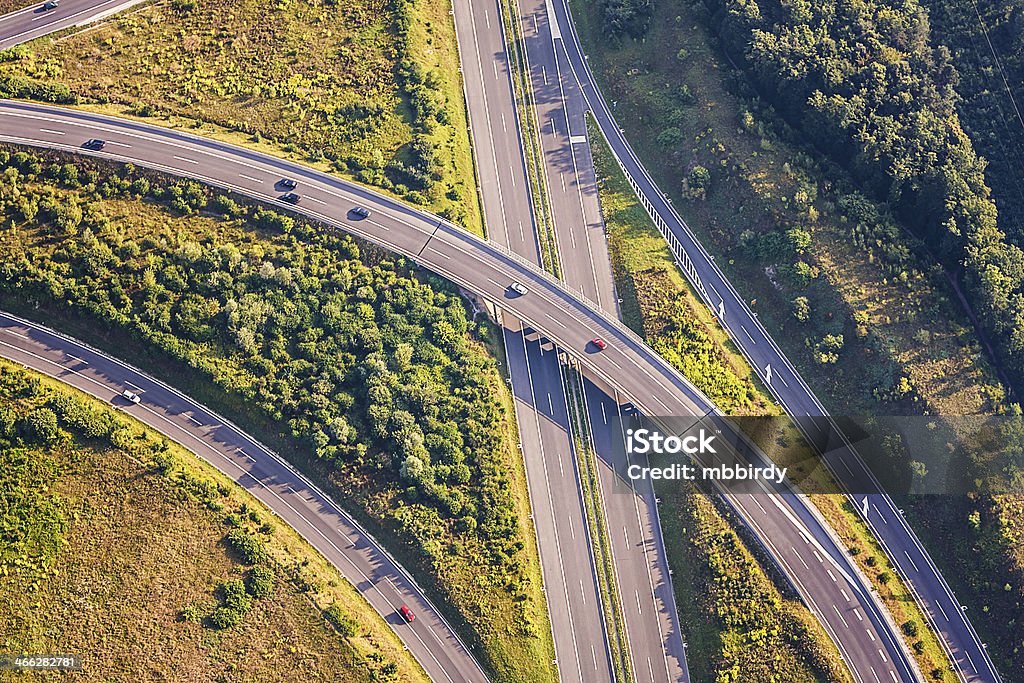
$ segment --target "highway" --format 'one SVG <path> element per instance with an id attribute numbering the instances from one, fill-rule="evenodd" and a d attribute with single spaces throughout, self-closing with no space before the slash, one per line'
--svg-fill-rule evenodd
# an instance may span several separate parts
<path id="1" fill-rule="evenodd" d="M 97 156 L 192 178 L 296 212 L 351 233 L 403 255 L 494 302 L 543 334 L 591 374 L 647 415 L 703 415 L 710 404 L 692 385 L 618 321 L 581 299 L 544 272 L 501 248 L 442 220 L 354 184 L 285 160 L 181 132 L 80 111 L 20 102 L 0 101 L 0 140 Z M 900 648 L 890 634 L 896 630 L 879 609 L 842 548 L 817 521 L 810 506 L 800 497 L 782 491 L 775 495 L 727 496 L 748 515 L 748 522 L 784 568 L 798 559 L 805 567 L 795 583 L 859 672 L 858 681 L 872 681 L 869 672 L 898 681 L 918 680 Z M 304 199 L 296 208 L 282 202 L 272 187 L 280 177 L 296 178 Z M 82 141 L 96 136 L 108 142 L 104 151 L 82 150 Z M 356 205 L 372 207 L 372 216 L 364 220 L 350 220 L 349 211 Z M 512 296 L 507 287 L 512 279 L 523 283 L 531 290 L 527 296 Z M 597 336 L 608 341 L 608 348 L 600 353 L 589 341 Z M 862 631 L 870 635 L 870 643 L 857 635 Z M 836 587 L 844 599 L 835 602 Z"/>
<path id="2" fill-rule="evenodd" d="M 561 31 L 561 46 L 582 96 L 643 204 L 666 239 L 684 273 L 730 335 L 760 377 L 813 443 L 830 445 L 824 459 L 836 478 L 851 492 L 855 509 L 868 511 L 864 519 L 901 576 L 907 581 L 951 658 L 958 677 L 967 683 L 994 683 L 1000 679 L 985 648 L 938 569 L 889 496 L 879 490 L 878 484 L 834 423 L 813 419 L 829 414 L 800 375 L 714 261 L 657 186 L 631 148 L 597 86 L 571 18 L 567 0 L 550 0 L 548 7 Z M 862 482 L 872 482 L 870 489 L 859 488 Z M 862 494 L 869 494 L 866 505 Z"/>
<path id="3" fill-rule="evenodd" d="M 61 0 L 56 8 L 49 10 L 43 9 L 41 0 L 26 8 L 0 16 L 0 50 L 9 48 L 13 46 L 53 32 L 94 22 L 128 8 L 143 0 Z"/>
<path id="4" fill-rule="evenodd" d="M 595 301 L 605 311 L 618 317 L 618 302 L 587 134 L 584 103 L 557 43 L 561 36 L 557 24 L 551 24 L 545 0 L 518 0 L 527 73 L 531 83 L 544 173 L 562 276 L 568 287 Z M 621 411 L 614 390 L 584 379 L 584 398 L 593 451 L 597 457 L 604 512 L 635 681 L 657 683 L 689 680 L 685 649 L 658 514 L 655 492 L 649 481 L 623 481 L 620 476 L 629 465 L 622 442 L 623 434 L 613 419 Z"/>
<path id="5" fill-rule="evenodd" d="M 597 578 L 568 421 L 568 411 L 557 354 L 544 352 L 537 340 L 527 341 L 519 321 L 510 315 L 503 316 L 504 343 L 521 442 L 559 675 L 562 681 L 612 680 L 611 662 Z M 498 3 L 455 0 L 453 6 L 483 214 L 490 238 L 531 264 L 540 266 L 541 260 L 517 111 L 515 104 Z"/>
<path id="6" fill-rule="evenodd" d="M 515 391 L 518 398 L 516 407 L 522 432 L 528 477 L 531 481 L 531 499 L 537 514 L 536 527 L 542 554 L 546 586 L 556 589 L 547 593 L 555 635 L 557 653 L 570 653 L 581 681 L 595 674 L 600 680 L 605 678 L 602 668 L 608 666 L 597 655 L 604 632 L 596 606 L 596 585 L 590 564 L 591 577 L 585 576 L 585 568 L 578 565 L 566 573 L 567 566 L 562 558 L 568 549 L 570 554 L 588 553 L 582 547 L 584 539 L 577 540 L 573 530 L 583 524 L 579 504 L 573 505 L 569 482 L 554 478 L 555 467 L 563 471 L 562 454 L 571 452 L 566 425 L 558 422 L 550 392 L 537 392 L 534 387 L 534 377 L 551 378 L 560 372 L 554 354 L 540 354 L 534 358 L 535 372 L 531 372 L 529 353 L 509 355 L 514 387 L 522 387 L 524 375 L 531 391 Z M 467 95 L 472 120 L 474 106 L 483 105 L 486 136 L 475 134 L 476 139 L 486 137 L 492 146 L 476 153 L 485 213 L 497 206 L 505 244 L 535 263 L 536 259 L 521 217 L 530 215 L 519 203 L 518 216 L 510 210 L 524 192 L 509 191 L 504 197 L 501 185 L 516 187 L 518 176 L 520 188 L 525 186 L 522 158 L 508 142 L 520 143 L 516 126 L 516 138 L 509 134 L 509 116 L 502 112 L 514 112 L 504 53 L 504 45 L 495 29 L 497 13 L 489 17 L 486 8 L 473 18 L 473 5 L 469 5 L 473 38 L 472 49 L 478 69 L 466 69 Z M 630 641 L 636 674 L 636 660 L 646 660 L 652 681 L 661 677 L 662 666 L 654 668 L 651 653 L 665 662 L 664 673 L 672 681 L 674 664 L 685 676 L 685 663 L 680 650 L 678 628 L 673 628 L 673 620 L 677 620 L 671 595 L 671 585 L 663 578 L 667 573 L 652 491 L 636 498 L 632 517 L 622 506 L 623 497 L 605 497 L 606 514 L 614 514 L 613 521 L 624 520 L 623 544 L 628 547 L 616 555 L 616 574 L 623 593 L 628 596 L 631 588 L 637 599 L 636 614 L 626 616 L 634 636 Z M 606 249 L 602 239 L 593 239 L 599 223 L 587 219 L 588 203 L 591 217 L 595 215 L 596 200 L 593 194 L 593 172 L 588 153 L 582 154 L 579 167 L 572 146 L 582 143 L 581 148 L 586 153 L 585 138 L 570 129 L 570 107 L 579 122 L 582 118 L 578 97 L 566 97 L 565 90 L 572 90 L 572 82 L 559 74 L 559 54 L 555 46 L 562 41 L 558 22 L 549 19 L 552 63 L 546 65 L 542 56 L 540 63 L 540 79 L 548 86 L 547 67 L 554 66 L 557 77 L 551 80 L 558 85 L 560 98 L 565 104 L 565 130 L 561 133 L 569 142 L 569 154 L 560 156 L 573 162 L 569 188 L 576 190 L 583 220 L 582 236 L 586 239 L 588 260 L 591 266 L 589 279 L 585 267 L 577 268 L 576 274 L 568 273 L 579 284 L 581 293 L 586 295 L 588 282 L 593 284 L 592 296 L 602 300 L 600 289 L 603 280 L 610 289 L 610 278 L 601 278 L 593 255 L 596 247 Z M 552 150 L 551 141 L 545 141 L 545 171 L 550 187 L 552 183 L 552 172 L 558 173 L 563 195 L 567 192 L 565 181 L 568 164 L 558 169 L 560 142 L 556 139 Z M 558 138 L 559 99 L 550 94 L 547 99 L 549 107 L 550 137 Z M 546 15 L 534 14 L 534 37 L 532 53 L 536 54 L 538 45 L 545 47 L 539 24 L 553 12 L 552 4 L 545 3 Z M 556 224 L 560 244 L 565 244 L 567 226 L 569 246 L 576 246 L 572 220 L 561 220 Z M 493 106 L 488 108 L 486 89 L 471 96 L 470 80 L 474 73 L 479 74 L 482 84 L 489 81 Z M 628 523 L 635 518 L 637 537 L 650 539 L 637 545 L 643 553 L 630 553 Z M 641 596 L 650 597 L 648 615 L 659 612 L 657 628 L 659 638 L 654 638 L 649 617 L 644 619 Z M 605 403 L 593 393 L 593 385 L 588 385 L 591 425 L 596 424 L 596 410 Z M 550 414 L 543 420 L 536 400 L 547 393 Z M 609 457 L 600 451 L 615 440 L 596 436 L 594 441 L 602 457 Z M 584 677 L 584 662 L 589 648 L 594 669 Z M 605 489 L 614 489 L 608 483 L 614 476 L 610 469 L 601 471 Z M 571 252 L 568 267 L 580 262 L 581 248 Z M 494 80 L 486 79 L 485 63 L 491 64 Z M 827 611 L 820 615 L 829 629 L 828 620 L 837 618 Z M 506 330 L 506 346 L 515 347 L 510 330 Z M 486 174 L 488 155 L 494 172 L 489 181 Z M 559 666 L 564 678 L 570 668 L 563 659 Z M 563 211 L 573 202 L 558 202 L 556 211 Z M 564 404 L 564 395 L 559 394 L 559 386 L 555 392 L 555 401 Z M 561 483 L 562 489 L 552 494 L 552 481 Z M 497 133 L 496 111 L 502 127 L 501 135 Z M 571 591 L 577 584 L 580 590 L 579 600 Z M 535 69 L 531 69 L 531 76 L 536 84 L 538 76 Z M 508 177 L 503 180 L 503 169 L 507 161 Z M 846 594 L 832 590 L 831 598 Z M 604 307 L 614 308 L 605 296 Z M 496 224 L 493 216 L 488 218 L 489 226 Z M 491 43 L 481 45 L 478 36 Z M 634 556 L 642 554 L 642 562 L 637 562 Z M 461 14 L 456 4 L 456 22 Z M 508 232 L 510 220 L 516 229 Z M 804 598 L 813 604 L 813 595 Z M 533 431 L 522 427 L 533 424 Z M 542 494 L 543 489 L 547 494 L 547 504 Z M 492 58 L 486 63 L 481 55 Z M 588 604 L 587 592 L 593 597 Z M 478 112 L 474 120 L 482 120 Z M 562 527 L 560 543 L 558 527 Z M 551 548 L 557 549 L 554 558 Z M 592 615 L 581 614 L 590 610 Z M 777 558 L 785 566 L 784 559 Z"/>
<path id="7" fill-rule="evenodd" d="M 546 13 L 554 17 L 549 31 L 553 44 L 563 48 L 555 51 L 555 60 L 564 59 L 586 107 L 590 109 L 652 216 L 666 235 L 685 272 L 741 348 L 790 415 L 825 415 L 826 411 L 746 305 L 656 187 L 624 139 L 590 75 L 564 0 L 545 3 Z M 949 652 L 959 676 L 966 681 L 997 681 L 998 677 L 984 647 L 937 568 L 888 496 L 872 492 L 864 509 L 862 496 L 857 496 L 856 508 L 869 510 L 866 520 L 902 576 L 907 579 Z M 132 4 L 86 0 L 65 0 L 56 11 L 38 12 L 38 5 L 0 18 L 0 47 L 6 47 L 67 26 L 88 23 Z M 843 482 L 872 480 L 849 444 L 829 452 L 825 460 Z M 506 243 L 521 253 L 529 250 L 530 239 L 521 220 L 514 220 L 515 229 L 506 234 Z M 589 170 L 587 153 L 568 156 L 586 188 Z M 503 47 L 490 53 L 477 51 L 477 57 L 491 55 L 491 60 L 477 62 L 482 72 L 490 63 L 497 79 Z M 801 422 L 814 441 L 840 441 L 843 436 L 831 429 L 828 434 L 810 433 L 817 423 Z M 587 292 L 585 268 L 573 280 L 581 283 L 581 292 L 603 303 L 597 278 L 593 292 Z M 507 147 L 490 151 L 495 167 L 516 155 Z M 550 136 L 563 134 L 580 147 L 577 130 L 558 132 L 556 118 L 552 115 Z M 498 183 L 488 190 L 481 181 L 482 191 L 496 194 L 499 207 L 507 204 Z M 584 192 L 580 196 L 584 224 L 587 200 Z M 509 121 L 503 120 L 502 134 L 515 141 L 508 131 Z M 565 176 L 556 185 L 548 168 L 548 187 L 559 187 Z M 568 108 L 573 109 L 572 98 L 563 96 Z M 513 171 L 505 183 L 517 183 Z M 542 65 L 542 78 L 547 78 L 547 67 Z M 588 236 L 587 253 L 594 253 Z M 564 235 L 559 235 L 559 244 L 565 244 Z M 550 374 L 551 366 L 538 374 Z M 556 623 L 556 646 L 560 629 Z M 546 463 L 549 474 L 554 462 Z M 502 138 L 494 130 L 490 137 Z M 543 33 L 534 23 L 534 32 Z M 546 543 L 538 527 L 538 537 Z M 538 12 L 533 19 L 544 19 Z"/>
<path id="8" fill-rule="evenodd" d="M 560 363 L 552 347 L 536 334 L 524 336 L 515 319 L 506 315 L 505 342 L 533 505 L 561 681 L 609 680 L 606 626 L 600 607 L 587 524 Z M 499 2 L 455 2 L 454 9 L 486 224 L 491 238 L 539 266 L 538 239 L 522 152 L 524 130 L 516 107 Z M 599 462 L 605 516 L 615 532 L 610 538 L 617 584 L 635 681 L 688 681 L 683 644 L 658 523 L 653 489 L 644 481 L 639 496 L 609 495 L 618 488 L 613 463 Z M 618 311 L 593 172 L 581 182 L 573 161 L 567 119 L 561 107 L 561 88 L 575 85 L 557 73 L 550 36 L 544 43 L 527 45 L 528 54 L 541 47 L 540 62 L 531 65 L 541 110 L 543 169 L 551 195 L 551 215 L 557 234 L 564 283 L 613 315 Z M 587 383 L 593 425 L 610 432 L 606 418 L 616 411 L 598 402 L 593 383 Z M 610 452 L 601 452 L 614 440 L 595 436 L 600 455 L 610 459 Z M 582 107 L 575 112 L 577 127 L 584 128 Z M 601 402 L 613 401 L 602 393 Z M 586 137 L 573 136 L 577 144 Z"/>
<path id="9" fill-rule="evenodd" d="M 288 462 L 222 417 L 178 391 L 119 360 L 37 324 L 0 311 L 0 356 L 62 381 L 116 407 L 183 446 L 241 485 L 296 531 L 341 572 L 390 626 L 436 683 L 487 682 L 487 678 L 477 662 L 409 574 L 402 569 L 373 538 Z M 396 610 L 407 604 L 417 617 L 407 624 Z M 120 396 L 125 388 L 137 393 L 142 400 L 135 406 Z"/>

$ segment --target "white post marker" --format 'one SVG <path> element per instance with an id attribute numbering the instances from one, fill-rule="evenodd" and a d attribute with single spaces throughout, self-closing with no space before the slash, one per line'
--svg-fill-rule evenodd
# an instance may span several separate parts
<path id="1" fill-rule="evenodd" d="M 868 498 L 869 497 L 865 496 L 862 502 L 862 514 L 864 518 L 868 518 L 869 508 Z"/>
<path id="2" fill-rule="evenodd" d="M 720 302 L 718 309 L 718 316 L 720 320 L 724 320 L 725 311 L 724 306 L 724 300 Z"/>
<path id="3" fill-rule="evenodd" d="M 771 385 L 772 376 L 772 372 L 770 364 L 765 365 L 765 378 L 766 384 Z"/>

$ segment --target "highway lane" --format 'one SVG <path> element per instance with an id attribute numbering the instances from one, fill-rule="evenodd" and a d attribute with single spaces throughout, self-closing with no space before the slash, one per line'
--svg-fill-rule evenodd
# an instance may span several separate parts
<path id="1" fill-rule="evenodd" d="M 528 484 L 559 674 L 562 681 L 611 680 L 610 653 L 589 537 L 579 531 L 587 527 L 577 480 L 563 476 L 566 457 L 575 460 L 568 425 L 568 411 L 556 354 L 527 354 L 517 319 L 504 316 L 503 333 Z M 456 0 L 453 7 L 485 226 L 493 240 L 534 265 L 541 265 L 540 252 L 518 116 L 509 69 L 499 3 Z"/>
<path id="2" fill-rule="evenodd" d="M 909 585 L 951 657 L 958 676 L 967 683 L 992 683 L 1001 680 L 984 646 L 937 567 L 888 495 L 883 493 L 836 424 L 814 419 L 829 413 L 736 290 L 659 189 L 629 145 L 598 88 L 584 54 L 566 0 L 551 0 L 549 6 L 561 30 L 562 44 L 573 75 L 589 108 L 640 199 L 666 238 L 684 272 L 750 362 L 755 371 L 812 442 L 832 444 L 833 448 L 825 454 L 825 461 L 837 479 L 853 493 L 870 492 L 865 521 L 886 551 L 889 559 Z M 863 496 L 857 495 L 853 501 L 856 509 L 863 509 Z M 867 491 L 855 487 L 865 481 L 874 483 Z"/>
<path id="3" fill-rule="evenodd" d="M 292 162 L 185 133 L 81 111 L 20 102 L 0 101 L 0 140 L 90 154 L 197 179 L 313 218 L 384 246 L 493 301 L 545 335 L 594 376 L 620 392 L 621 397 L 648 415 L 702 415 L 711 403 L 649 347 L 616 320 L 574 295 L 548 274 L 497 246 L 442 220 L 364 188 Z M 812 547 L 825 549 L 824 556 L 846 557 L 832 538 L 799 519 L 809 506 L 798 497 L 769 496 L 768 515 L 783 531 L 773 537 L 782 539 L 806 534 Z M 870 618 L 866 621 L 880 645 L 874 665 L 906 682 L 916 679 L 884 633 L 884 616 L 871 616 L 880 612 L 855 574 L 850 581 L 858 587 L 851 598 Z M 273 186 L 281 176 L 297 178 L 304 199 L 296 208 L 282 202 Z M 108 140 L 106 150 L 96 152 L 80 149 L 81 140 L 98 136 Z M 359 222 L 347 217 L 354 204 L 372 207 L 372 217 Z M 531 293 L 521 297 L 512 296 L 506 285 L 512 279 L 525 283 Z M 598 352 L 588 341 L 597 336 L 610 342 L 606 351 Z M 821 603 L 839 609 L 827 591 Z M 826 619 L 829 611 L 825 606 L 819 615 Z M 839 639 L 855 638 L 853 631 Z"/>
<path id="4" fill-rule="evenodd" d="M 519 322 L 507 317 L 505 338 L 519 421 L 546 584 L 558 660 L 562 681 L 611 678 L 606 658 L 595 662 L 594 653 L 607 646 L 607 630 L 600 607 L 590 540 L 579 528 L 587 529 L 579 477 L 565 477 L 565 456 L 577 467 L 560 367 L 555 353 L 519 354 L 519 340 L 507 324 Z M 523 221 L 515 217 L 532 209 L 521 152 L 523 131 L 512 87 L 503 22 L 498 22 L 499 3 L 459 3 L 454 4 L 486 223 L 492 238 L 539 265 L 540 259 L 532 244 L 521 241 Z M 541 131 L 542 170 L 547 181 L 564 282 L 614 315 L 617 309 L 610 264 L 591 163 L 589 178 L 582 181 L 575 165 L 571 141 L 585 140 L 584 135 L 569 136 L 569 118 L 561 105 L 562 88 L 574 88 L 574 82 L 558 73 L 552 41 L 547 35 L 544 58 L 551 57 L 551 64 L 531 65 Z M 613 568 L 620 594 L 632 596 L 624 612 L 628 642 L 637 680 L 686 681 L 684 650 L 667 571 L 667 561 L 658 536 L 650 553 L 644 544 L 615 555 Z M 652 491 L 640 511 L 628 497 L 602 497 L 608 522 L 637 539 L 650 538 Z M 599 460 L 599 475 L 604 485 L 611 488 L 614 471 Z M 585 128 L 582 107 L 576 106 L 574 120 L 581 133 Z M 526 220 L 528 234 L 539 242 L 535 219 Z M 527 55 L 536 49 L 534 37 L 527 25 Z M 572 567 L 565 549 L 588 561 Z M 578 596 L 574 588 L 582 582 L 588 589 Z M 482 65 L 481 54 L 491 62 L 491 70 Z"/>
<path id="5" fill-rule="evenodd" d="M 0 50 L 9 48 L 53 32 L 94 22 L 128 8 L 143 0 L 61 0 L 56 8 L 49 10 L 43 9 L 43 2 L 40 0 L 29 7 L 0 16 Z"/>
<path id="6" fill-rule="evenodd" d="M 222 417 L 165 384 L 108 355 L 36 324 L 0 311 L 0 356 L 38 371 L 110 403 L 183 446 L 241 485 L 296 531 L 340 571 L 389 624 L 434 681 L 439 683 L 484 682 L 488 680 L 474 658 L 408 573 L 403 570 L 369 534 L 286 461 Z M 396 611 L 407 604 L 417 617 L 410 625 Z M 136 406 L 120 397 L 125 388 L 137 393 L 142 400 Z"/>
<path id="7" fill-rule="evenodd" d="M 550 22 L 547 0 L 519 0 L 518 5 L 534 101 L 552 217 L 564 282 L 596 301 L 607 313 L 618 316 L 618 302 L 598 194 L 595 170 L 588 143 L 584 103 L 565 60 L 564 52 L 555 47 L 561 36 L 557 24 Z M 592 446 L 597 456 L 603 503 L 635 679 L 655 683 L 689 680 L 685 651 L 658 515 L 655 493 L 649 481 L 630 482 L 632 486 L 622 487 L 616 473 L 628 466 L 623 449 L 613 447 L 622 437 L 608 418 L 619 410 L 612 391 L 602 392 L 590 381 L 585 383 L 584 398 Z M 629 495 L 614 495 L 615 490 Z"/>

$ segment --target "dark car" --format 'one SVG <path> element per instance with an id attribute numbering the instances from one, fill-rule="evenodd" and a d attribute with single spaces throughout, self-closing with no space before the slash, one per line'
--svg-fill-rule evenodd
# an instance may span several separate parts
<path id="1" fill-rule="evenodd" d="M 399 612 L 404 619 L 407 623 L 411 623 L 415 621 L 415 616 L 408 606 L 403 605 L 399 608 Z"/>
<path id="2" fill-rule="evenodd" d="M 595 338 L 590 342 L 597 350 L 602 351 L 607 348 L 607 343 L 603 339 Z"/>
<path id="3" fill-rule="evenodd" d="M 42 6 L 43 11 L 55 10 L 58 6 L 58 0 L 47 0 Z"/>
<path id="4" fill-rule="evenodd" d="M 366 219 L 370 215 L 370 211 L 367 208 L 358 206 L 353 208 L 349 211 L 349 215 L 354 218 L 358 220 Z"/>
<path id="5" fill-rule="evenodd" d="M 288 192 L 281 197 L 282 200 L 289 203 L 294 205 L 300 203 L 300 195 L 293 192 Z"/>
<path id="6" fill-rule="evenodd" d="M 102 150 L 105 146 L 106 142 L 104 140 L 95 138 L 91 138 L 85 142 L 83 146 L 88 149 L 95 150 Z"/>
<path id="7" fill-rule="evenodd" d="M 281 187 L 287 190 L 293 190 L 297 187 L 297 183 L 295 180 L 286 178 L 280 180 L 278 184 Z"/>

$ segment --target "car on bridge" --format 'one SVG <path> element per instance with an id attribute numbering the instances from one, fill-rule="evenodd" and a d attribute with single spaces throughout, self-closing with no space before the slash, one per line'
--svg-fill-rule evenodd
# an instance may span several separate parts
<path id="1" fill-rule="evenodd" d="M 408 606 L 402 605 L 399 609 L 399 613 L 407 623 L 411 623 L 415 621 L 415 615 Z"/>

